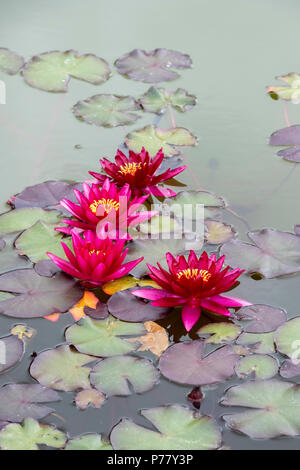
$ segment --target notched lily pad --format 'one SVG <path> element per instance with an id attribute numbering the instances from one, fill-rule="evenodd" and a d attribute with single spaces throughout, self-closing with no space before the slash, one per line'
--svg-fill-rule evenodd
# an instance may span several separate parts
<path id="1" fill-rule="evenodd" d="M 153 388 L 158 381 L 159 377 L 159 373 L 150 360 L 129 356 L 117 356 L 100 360 L 94 367 L 90 375 L 90 380 L 92 385 L 107 396 L 119 395 L 124 396 L 130 395 L 132 393 L 128 383 L 130 383 L 135 393 L 143 393 Z"/>
<path id="2" fill-rule="evenodd" d="M 87 99 L 76 103 L 73 108 L 74 115 L 89 124 L 93 124 L 104 127 L 112 127 L 128 125 L 136 121 L 139 117 L 134 111 L 140 110 L 140 107 L 133 97 L 108 94 L 98 94 Z"/>
<path id="3" fill-rule="evenodd" d="M 22 359 L 24 352 L 24 345 L 23 341 L 16 336 L 11 335 L 4 337 L 0 338 L 0 374 L 6 371 L 18 363 Z M 0 397 L 1 395 L 1 388 L 0 390 Z M 1 416 L 0 420 L 2 420 Z M 1 402 L 0 407 L 1 409 Z"/>
<path id="4" fill-rule="evenodd" d="M 274 332 L 270 332 L 266 333 L 243 333 L 239 336 L 237 340 L 237 344 L 242 345 L 242 346 L 247 345 L 250 351 L 258 354 L 271 354 L 275 352 L 274 341 Z"/>
<path id="5" fill-rule="evenodd" d="M 97 434 L 86 434 L 72 439 L 68 441 L 66 446 L 64 450 L 73 450 L 71 451 L 80 450 L 113 450 L 111 445 L 104 439 L 103 439 L 101 435 Z"/>
<path id="6" fill-rule="evenodd" d="M 268 86 L 267 91 L 272 99 L 277 100 L 280 98 L 287 101 L 291 101 L 297 104 L 300 102 L 300 75 L 293 72 L 286 75 L 275 77 L 279 80 L 285 83 L 285 86 Z"/>
<path id="7" fill-rule="evenodd" d="M 236 373 L 240 378 L 244 378 L 252 374 L 254 375 L 256 379 L 269 379 L 278 373 L 278 364 L 277 360 L 270 356 L 258 354 L 258 355 L 253 354 L 246 357 L 242 358 L 235 368 Z"/>
<path id="8" fill-rule="evenodd" d="M 280 371 L 280 375 L 285 378 L 292 378 L 300 375 L 300 360 L 298 359 L 289 359 L 285 361 L 281 364 Z"/>
<path id="9" fill-rule="evenodd" d="M 274 307 L 267 305 L 263 305 L 257 304 L 243 307 L 238 310 L 235 315 L 238 320 L 243 322 L 243 331 L 250 333 L 264 333 L 273 331 L 286 322 L 287 318 L 286 312 L 282 309 Z"/>
<path id="10" fill-rule="evenodd" d="M 196 104 L 197 100 L 195 95 L 191 95 L 185 90 L 179 87 L 176 91 L 172 92 L 169 91 L 164 88 L 150 87 L 146 93 L 140 97 L 139 102 L 144 110 L 148 112 L 159 114 L 163 114 L 167 110 L 168 106 L 171 106 L 177 110 L 183 112 L 185 112 L 193 108 Z"/>
<path id="11" fill-rule="evenodd" d="M 205 339 L 205 343 L 210 343 L 214 344 L 227 343 L 234 341 L 239 335 L 242 331 L 240 327 L 232 323 L 228 322 L 220 322 L 216 323 L 210 323 L 200 328 L 196 333 L 200 336 L 212 335 Z"/>
<path id="12" fill-rule="evenodd" d="M 150 421 L 156 430 L 152 430 L 136 424 L 128 419 L 122 419 L 113 429 L 110 436 L 112 445 L 115 450 L 210 450 L 217 449 L 221 444 L 221 434 L 216 422 L 213 418 L 196 413 L 186 407 L 179 405 L 170 405 L 140 411 L 146 419 Z"/>
<path id="13" fill-rule="evenodd" d="M 290 146 L 277 152 L 277 155 L 285 160 L 297 163 L 300 162 L 300 125 L 293 125 L 288 127 L 281 129 L 273 133 L 270 138 L 269 144 L 276 146 Z"/>
<path id="14" fill-rule="evenodd" d="M 277 329 L 275 335 L 275 341 L 278 351 L 296 361 L 300 359 L 300 318 L 296 317 L 288 321 Z"/>
<path id="15" fill-rule="evenodd" d="M 0 48 L 0 71 L 2 71 L 10 75 L 13 75 L 20 71 L 24 64 L 24 58 L 15 52 L 10 50 L 6 48 Z"/>
<path id="16" fill-rule="evenodd" d="M 10 200 L 10 204 L 14 206 L 17 209 L 28 207 L 39 207 L 45 209 L 56 209 L 62 211 L 60 204 L 61 199 L 66 198 L 73 202 L 77 201 L 75 197 L 74 190 L 75 188 L 80 189 L 81 185 L 80 183 L 71 184 L 63 181 L 47 181 L 26 188 Z"/>
<path id="17" fill-rule="evenodd" d="M 225 224 L 221 222 L 213 220 L 208 220 L 208 218 L 205 222 L 206 231 L 205 232 L 205 237 L 206 243 L 214 245 L 222 244 L 227 242 L 231 239 L 235 237 L 235 232 L 231 225 Z"/>
<path id="18" fill-rule="evenodd" d="M 179 74 L 172 69 L 184 69 L 191 68 L 192 61 L 190 57 L 177 51 L 161 48 L 148 51 L 139 49 L 135 49 L 129 53 L 116 60 L 115 65 L 119 73 L 128 77 L 134 80 L 150 83 L 157 83 L 163 81 L 173 80 L 179 77 Z"/>
<path id="19" fill-rule="evenodd" d="M 152 125 L 151 125 L 129 133 L 126 137 L 125 143 L 127 147 L 135 152 L 140 152 L 144 146 L 152 157 L 162 148 L 166 157 L 177 155 L 181 152 L 177 147 L 186 146 L 195 146 L 197 142 L 197 138 L 188 130 L 184 128 L 177 127 L 169 129 L 161 129 Z"/>
<path id="20" fill-rule="evenodd" d="M 92 54 L 85 54 L 81 55 L 77 52 L 73 50 L 63 52 L 57 51 L 46 52 L 32 58 L 25 66 L 23 70 L 23 75 L 25 80 L 29 85 L 42 90 L 53 92 L 66 92 L 68 89 L 69 82 L 72 77 L 94 84 L 99 84 L 104 82 L 110 77 L 110 70 L 106 61 Z"/>
<path id="21" fill-rule="evenodd" d="M 55 210 L 50 211 L 46 211 L 40 208 L 24 208 L 20 209 L 16 209 L 5 213 L 0 216 L 0 235 L 11 233 L 18 232 L 28 229 L 38 221 L 43 221 L 47 223 L 58 223 L 61 217 L 59 213 Z"/>
<path id="22" fill-rule="evenodd" d="M 92 388 L 88 388 L 90 389 L 85 389 L 77 393 L 75 400 L 76 406 L 80 409 L 85 409 L 91 405 L 95 408 L 100 408 L 106 399 L 104 394 L 97 390 Z"/>

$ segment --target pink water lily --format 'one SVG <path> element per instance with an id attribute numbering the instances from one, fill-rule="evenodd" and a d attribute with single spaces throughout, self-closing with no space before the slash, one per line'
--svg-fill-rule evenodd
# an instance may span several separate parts
<path id="1" fill-rule="evenodd" d="M 62 199 L 61 204 L 76 219 L 62 219 L 68 226 L 56 229 L 67 234 L 71 234 L 74 228 L 81 230 L 92 230 L 97 231 L 98 236 L 101 238 L 109 237 L 115 239 L 120 238 L 129 239 L 131 238 L 127 231 L 129 227 L 137 225 L 157 214 L 157 211 L 137 211 L 149 195 L 131 199 L 131 192 L 130 187 L 127 183 L 120 189 L 114 184 L 110 182 L 109 178 L 105 178 L 102 187 L 97 184 L 88 185 L 86 181 L 83 184 L 83 193 L 76 189 L 74 191 L 79 204 L 74 203 L 66 199 Z"/>
<path id="2" fill-rule="evenodd" d="M 114 163 L 105 158 L 100 160 L 103 170 L 118 187 L 122 187 L 126 184 L 129 184 L 134 196 L 139 197 L 145 194 L 152 194 L 156 196 L 171 197 L 177 194 L 170 189 L 161 186 L 160 183 L 172 178 L 187 168 L 183 166 L 173 169 L 169 169 L 162 173 L 158 174 L 158 170 L 164 158 L 162 148 L 154 157 L 150 157 L 148 152 L 143 147 L 139 154 L 129 150 L 129 158 L 118 149 Z M 90 171 L 89 173 L 101 183 L 105 180 L 106 176 L 102 174 Z"/>
<path id="3" fill-rule="evenodd" d="M 65 243 L 61 243 L 65 253 L 67 261 L 49 252 L 47 254 L 54 263 L 65 272 L 74 277 L 83 281 L 84 287 L 95 287 L 107 282 L 120 278 L 129 273 L 143 258 L 128 262 L 123 264 L 129 249 L 124 250 L 125 240 L 118 240 L 114 241 L 109 238 L 103 239 L 99 238 L 94 231 L 86 231 L 82 236 L 76 233 L 72 233 L 73 253 Z"/>
<path id="4" fill-rule="evenodd" d="M 222 270 L 224 262 L 225 256 L 221 257 L 217 260 L 214 254 L 209 257 L 204 251 L 198 259 L 194 251 L 191 250 L 187 260 L 184 256 L 176 256 L 176 258 L 170 253 L 166 254 L 169 272 L 161 267 L 159 263 L 157 268 L 149 264 L 150 276 L 162 289 L 151 288 L 134 290 L 132 294 L 152 301 L 151 305 L 159 307 L 169 307 L 182 306 L 182 319 L 187 332 L 191 329 L 200 317 L 202 308 L 217 314 L 224 315 L 230 318 L 231 314 L 227 307 L 239 307 L 252 304 L 242 299 L 226 295 L 219 295 L 232 288 L 236 282 L 238 277 L 245 271 L 238 269 L 232 269 L 228 266 Z"/>

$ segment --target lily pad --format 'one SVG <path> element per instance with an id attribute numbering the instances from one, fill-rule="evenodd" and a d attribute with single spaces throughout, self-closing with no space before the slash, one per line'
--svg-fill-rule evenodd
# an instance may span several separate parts
<path id="1" fill-rule="evenodd" d="M 179 88 L 174 92 L 171 92 L 163 88 L 158 88 L 151 86 L 145 94 L 140 97 L 139 101 L 141 105 L 145 111 L 158 114 L 162 114 L 171 106 L 177 110 L 183 112 L 185 112 L 193 108 L 196 104 L 197 100 L 195 95 L 189 95 L 185 89 Z"/>
<path id="2" fill-rule="evenodd" d="M 243 307 L 238 310 L 235 315 L 238 320 L 243 322 L 243 331 L 250 333 L 264 333 L 273 331 L 286 322 L 287 318 L 286 312 L 282 309 L 274 307 L 267 305 L 261 305 L 257 304 Z M 251 322 L 244 326 L 244 321 Z"/>
<path id="3" fill-rule="evenodd" d="M 143 393 L 153 388 L 158 381 L 159 377 L 159 373 L 150 360 L 129 356 L 117 356 L 100 360 L 94 367 L 90 375 L 90 380 L 92 385 L 107 396 L 119 395 L 124 396 L 130 395 L 132 392 L 129 386 L 128 382 L 130 383 L 135 393 Z"/>
<path id="4" fill-rule="evenodd" d="M 2 450 L 39 450 L 38 444 L 56 448 L 61 448 L 65 445 L 66 439 L 66 434 L 51 426 L 41 424 L 37 421 L 31 418 L 26 418 L 22 425 L 15 423 L 7 424 L 0 432 L 0 446 Z"/>
<path id="5" fill-rule="evenodd" d="M 210 450 L 217 449 L 221 444 L 221 434 L 216 422 L 213 418 L 196 413 L 186 407 L 179 405 L 169 405 L 140 411 L 143 416 L 150 421 L 156 430 L 153 430 L 136 424 L 130 420 L 124 419 L 113 428 L 110 436 L 112 445 L 115 450 Z"/>
<path id="6" fill-rule="evenodd" d="M 169 379 L 178 383 L 196 385 L 204 385 L 222 382 L 234 374 L 234 369 L 240 358 L 234 351 L 230 345 L 224 346 L 204 357 L 205 342 L 201 340 L 192 341 L 175 344 L 169 347 L 162 355 L 159 362 L 159 367 L 162 374 Z"/>
<path id="7" fill-rule="evenodd" d="M 8 74 L 12 75 L 17 73 L 23 67 L 24 63 L 24 58 L 15 52 L 10 50 L 6 48 L 0 48 L 0 70 Z"/>
<path id="8" fill-rule="evenodd" d="M 77 52 L 73 50 L 63 52 L 55 51 L 46 52 L 32 58 L 25 66 L 23 70 L 23 75 L 25 80 L 29 85 L 42 90 L 53 92 L 67 92 L 71 77 L 86 81 L 93 84 L 99 84 L 104 82 L 110 77 L 110 70 L 106 61 L 92 54 L 85 54 L 81 55 Z"/>
<path id="9" fill-rule="evenodd" d="M 231 225 L 226 224 L 213 220 L 206 220 L 205 223 L 206 228 L 205 235 L 206 243 L 215 245 L 222 244 L 227 242 L 235 236 L 235 232 Z"/>
<path id="10" fill-rule="evenodd" d="M 166 330 L 161 326 L 157 323 L 152 321 L 145 321 L 144 325 L 148 333 L 138 338 L 131 339 L 137 341 L 141 344 L 137 351 L 150 351 L 156 356 L 160 357 L 163 352 L 168 348 L 169 344 L 169 337 Z"/>
<path id="11" fill-rule="evenodd" d="M 100 408 L 104 402 L 106 398 L 105 397 L 102 393 L 95 389 L 91 388 L 87 389 L 85 389 L 77 393 L 75 400 L 76 406 L 80 409 L 85 409 L 89 406 L 91 405 L 95 408 Z"/>
<path id="12" fill-rule="evenodd" d="M 60 269 L 52 260 L 48 259 L 44 259 L 44 260 L 39 261 L 34 265 L 34 269 L 38 275 L 46 277 L 51 277 L 56 273 L 61 271 Z"/>
<path id="13" fill-rule="evenodd" d="M 274 341 L 274 332 L 270 332 L 268 333 L 242 333 L 238 338 L 236 342 L 240 345 L 249 345 L 251 352 L 254 352 L 258 354 L 270 354 L 275 352 Z"/>
<path id="14" fill-rule="evenodd" d="M 0 388 L 0 420 L 15 422 L 20 422 L 29 417 L 37 419 L 42 419 L 54 410 L 43 404 L 49 402 L 59 401 L 60 399 L 59 395 L 55 391 L 37 384 L 8 384 L 10 385 L 5 385 Z"/>
<path id="15" fill-rule="evenodd" d="M 284 324 L 278 328 L 275 334 L 275 341 L 278 351 L 295 360 L 300 359 L 300 318 L 296 317 L 288 321 Z"/>
<path id="16" fill-rule="evenodd" d="M 150 83 L 157 83 L 163 81 L 173 80 L 179 77 L 179 74 L 172 69 L 184 69 L 191 68 L 192 62 L 190 57 L 177 51 L 160 48 L 155 50 L 145 51 L 147 50 L 136 49 L 116 60 L 115 65 L 119 73 L 128 77 L 134 80 Z"/>
<path id="17" fill-rule="evenodd" d="M 80 183 L 72 184 L 61 181 L 48 181 L 46 182 L 40 183 L 26 188 L 14 197 L 11 202 L 16 209 L 27 207 L 37 207 L 50 209 L 53 208 L 62 211 L 60 204 L 61 199 L 66 198 L 73 202 L 77 201 L 74 192 L 75 188 L 80 189 Z"/>
<path id="18" fill-rule="evenodd" d="M 127 125 L 136 121 L 139 117 L 134 111 L 140 110 L 140 107 L 133 97 L 108 94 L 98 94 L 87 99 L 76 103 L 73 108 L 74 115 L 89 124 L 93 124 L 104 127 L 114 127 Z"/>
<path id="19" fill-rule="evenodd" d="M 151 286 L 156 288 L 160 288 L 155 282 L 150 279 L 138 279 L 129 275 L 106 283 L 101 286 L 103 291 L 109 295 L 113 295 L 114 293 L 135 287 Z"/>
<path id="20" fill-rule="evenodd" d="M 269 379 L 278 373 L 278 364 L 277 360 L 270 356 L 258 354 L 258 355 L 253 354 L 246 357 L 242 358 L 235 368 L 236 373 L 240 378 L 244 378 L 251 374 L 254 374 L 256 379 Z"/>
<path id="21" fill-rule="evenodd" d="M 109 299 L 107 304 L 109 312 L 114 316 L 121 320 L 128 322 L 142 322 L 150 320 L 157 320 L 165 317 L 171 310 L 170 308 L 158 307 L 154 307 L 148 302 L 144 301 L 144 299 L 139 298 L 132 294 L 131 295 L 131 290 L 126 290 L 117 292 Z"/>
<path id="22" fill-rule="evenodd" d="M 28 268 L 32 267 L 32 263 L 26 258 L 18 255 L 14 245 L 14 241 L 16 236 L 15 234 L 5 235 L 5 246 L 0 252 L 0 274 L 6 273 L 12 270 L 24 268 Z"/>
<path id="23" fill-rule="evenodd" d="M 221 247 L 220 254 L 226 256 L 226 262 L 234 268 L 239 267 L 244 269 L 249 273 L 259 273 L 268 278 L 272 278 L 293 273 L 300 272 L 300 238 L 292 233 L 278 231 L 271 229 L 263 229 L 256 232 L 249 232 L 248 237 L 256 244 L 254 245 L 233 239 L 226 243 Z"/>
<path id="24" fill-rule="evenodd" d="M 70 277 L 62 273 L 58 273 L 50 278 L 40 276 L 32 269 L 22 269 L 9 272 L 0 276 L 0 290 L 10 293 L 17 294 L 12 297 L 0 301 L 0 312 L 8 316 L 20 318 L 31 318 L 44 316 L 59 312 L 65 312 L 81 298 L 82 292 L 77 283 Z"/>
<path id="25" fill-rule="evenodd" d="M 65 259 L 65 255 L 61 243 L 64 234 L 54 230 L 57 224 L 48 224 L 44 222 L 38 222 L 30 228 L 26 230 L 19 236 L 15 242 L 15 246 L 19 255 L 26 255 L 32 262 L 36 263 L 39 261 L 49 259 L 47 252 L 49 252 Z M 72 244 L 69 238 L 64 238 L 65 243 L 70 249 Z"/>
<path id="26" fill-rule="evenodd" d="M 293 360 L 287 359 L 289 360 L 284 361 L 281 366 L 280 369 L 280 375 L 285 378 L 292 378 L 300 375 L 300 360 Z"/>
<path id="27" fill-rule="evenodd" d="M 89 354 L 102 357 L 126 354 L 136 349 L 138 344 L 128 342 L 124 336 L 132 336 L 146 333 L 143 324 L 135 323 L 125 323 L 110 316 L 103 320 L 95 320 L 89 317 L 82 318 L 78 324 L 73 325 L 67 329 L 65 334 L 67 342 L 75 346 L 78 351 L 85 354 Z"/>
<path id="28" fill-rule="evenodd" d="M 245 434 L 252 438 L 272 438 L 283 435 L 288 436 L 298 436 L 300 433 L 300 389 L 298 385 L 273 379 L 265 381 L 252 381 L 230 388 L 227 392 L 221 403 L 228 406 L 241 406 L 254 409 L 244 411 L 240 413 L 222 416 L 231 429 L 236 430 Z"/>
<path id="29" fill-rule="evenodd" d="M 195 146 L 197 142 L 196 138 L 188 129 L 177 127 L 169 129 L 161 129 L 152 125 L 151 125 L 129 133 L 126 137 L 125 143 L 127 147 L 135 152 L 140 152 L 144 146 L 152 157 L 162 148 L 166 158 L 167 157 L 177 155 L 181 152 L 177 147 L 186 146 Z"/>
<path id="30" fill-rule="evenodd" d="M 24 344 L 22 340 L 17 337 L 13 335 L 11 335 L 4 337 L 0 338 L 0 374 L 6 371 L 18 363 L 22 359 L 24 352 Z M 1 388 L 0 390 L 0 397 L 1 395 Z M 0 410 L 1 408 L 1 401 L 0 403 Z M 1 416 L 0 420 L 2 420 Z"/>
<path id="31" fill-rule="evenodd" d="M 197 209 L 197 205 L 205 206 L 205 211 L 210 209 L 223 208 L 225 207 L 225 201 L 220 197 L 216 196 L 212 193 L 205 191 L 181 191 L 174 197 L 165 200 L 164 203 L 168 205 L 171 211 L 176 217 L 180 219 L 187 218 L 193 220 L 199 219 L 199 213 Z"/>
<path id="32" fill-rule="evenodd" d="M 94 360 L 94 358 L 85 354 L 81 354 L 73 350 L 67 345 L 63 345 L 54 349 L 50 349 L 39 353 L 32 363 L 30 369 L 31 376 L 37 380 L 41 384 L 56 390 L 67 391 L 90 388 L 89 375 L 91 369 L 84 366 Z"/>
<path id="33" fill-rule="evenodd" d="M 287 86 L 268 86 L 267 91 L 271 98 L 277 100 L 280 98 L 287 101 L 291 101 L 295 103 L 300 103 L 300 75 L 292 72 L 286 75 L 275 77 L 279 80 L 285 83 Z"/>
<path id="34" fill-rule="evenodd" d="M 204 336 L 209 334 L 212 335 L 205 339 L 205 343 L 210 343 L 215 344 L 232 342 L 237 338 L 242 331 L 240 327 L 232 323 L 228 322 L 220 322 L 216 323 L 210 323 L 200 328 L 196 333 L 200 336 Z"/>
<path id="35" fill-rule="evenodd" d="M 24 208 L 20 209 L 16 209 L 5 213 L 0 216 L 0 235 L 16 232 L 20 232 L 29 228 L 37 222 L 42 221 L 49 223 L 58 223 L 60 219 L 60 214 L 54 210 L 50 211 L 46 211 L 40 208 Z"/>
<path id="36" fill-rule="evenodd" d="M 276 146 L 289 146 L 289 147 L 279 151 L 277 155 L 288 161 L 295 162 L 300 162 L 300 125 L 294 125 L 279 130 L 273 133 L 270 138 L 269 144 Z"/>
<path id="37" fill-rule="evenodd" d="M 72 439 L 68 441 L 66 446 L 64 450 L 69 450 L 73 451 L 78 450 L 105 450 L 103 451 L 109 450 L 113 450 L 111 445 L 98 434 L 86 434 Z"/>

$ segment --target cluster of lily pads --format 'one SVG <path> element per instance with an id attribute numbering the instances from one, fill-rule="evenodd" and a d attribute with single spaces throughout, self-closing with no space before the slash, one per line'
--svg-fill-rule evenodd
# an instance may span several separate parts
<path id="1" fill-rule="evenodd" d="M 147 264 L 167 267 L 166 253 L 186 255 L 186 239 L 163 239 L 165 220 L 160 215 L 152 217 L 151 232 L 156 231 L 157 239 L 135 238 L 127 243 L 127 261 L 143 258 L 127 275 L 103 284 L 97 289 L 84 287 L 74 278 L 66 274 L 48 258 L 47 252 L 63 259 L 65 255 L 61 242 L 71 249 L 71 238 L 64 230 L 68 213 L 61 200 L 76 202 L 74 189 L 82 192 L 82 182 L 48 181 L 27 188 L 9 199 L 10 210 L 0 216 L 0 313 L 8 317 L 23 319 L 45 318 L 56 322 L 62 313 L 71 312 L 75 321 L 65 331 L 63 344 L 37 353 L 32 360 L 29 371 L 34 383 L 8 384 L 0 387 L 0 448 L 5 449 L 38 449 L 41 445 L 68 450 L 93 449 L 101 450 L 154 449 L 219 449 L 222 445 L 222 430 L 216 418 L 201 413 L 201 402 L 210 394 L 211 386 L 217 386 L 230 379 L 235 381 L 220 401 L 221 405 L 231 407 L 228 413 L 224 409 L 223 420 L 229 428 L 252 438 L 269 438 L 300 435 L 300 400 L 299 389 L 292 379 L 300 375 L 300 365 L 295 358 L 295 346 L 300 334 L 300 317 L 289 319 L 282 308 L 259 304 L 244 306 L 227 318 L 213 316 L 204 310 L 204 314 L 187 335 L 172 305 L 154 306 L 131 293 L 140 288 L 158 287 L 150 278 Z M 227 223 L 228 205 L 222 198 L 204 190 L 185 190 L 163 200 L 170 214 L 167 226 L 175 231 L 180 224 L 184 205 L 204 204 L 205 226 L 205 244 L 198 251 L 205 250 L 213 255 L 225 255 L 227 265 L 245 270 L 241 278 L 259 275 L 264 279 L 300 273 L 300 231 L 297 225 L 293 234 L 266 228 L 248 233 L 250 242 L 239 240 L 233 227 Z M 41 421 L 55 410 L 44 404 L 61 400 L 61 393 L 75 393 L 74 409 L 84 410 L 89 406 L 99 409 L 114 397 L 145 393 L 156 388 L 165 379 L 173 383 L 202 389 L 200 402 L 189 398 L 189 405 L 170 404 L 142 410 L 144 425 L 137 424 L 126 417 L 113 426 L 109 435 L 90 433 L 75 437 Z M 43 53 L 26 63 L 21 57 L 5 49 L 0 49 L 0 68 L 8 73 L 22 72 L 25 81 L 33 87 L 53 92 L 66 91 L 71 77 L 98 84 L 108 79 L 110 74 L 109 64 L 92 54 L 80 55 L 74 51 Z M 74 105 L 74 114 L 87 122 L 107 127 L 132 123 L 138 118 L 137 111 L 160 113 L 171 107 L 185 112 L 196 104 L 195 97 L 182 89 L 172 92 L 153 86 L 138 99 L 116 95 L 97 95 Z M 135 50 L 115 62 L 118 72 L 134 80 L 152 83 L 176 79 L 179 75 L 173 70 L 189 68 L 192 60 L 186 55 L 163 49 L 152 51 Z M 159 171 L 178 168 L 183 156 L 179 146 L 195 144 L 195 138 L 184 128 L 159 129 L 155 126 L 149 126 L 125 136 L 125 145 L 131 150 L 139 153 L 144 145 L 152 156 L 162 147 L 165 155 Z M 4 373 L 22 360 L 28 343 L 34 335 L 33 329 L 22 324 L 14 326 L 0 342 L 6 351 L 6 363 L 0 365 L 0 373 Z M 147 233 L 148 225 L 140 222 L 138 233 Z M 190 216 L 197 219 L 196 209 Z"/>

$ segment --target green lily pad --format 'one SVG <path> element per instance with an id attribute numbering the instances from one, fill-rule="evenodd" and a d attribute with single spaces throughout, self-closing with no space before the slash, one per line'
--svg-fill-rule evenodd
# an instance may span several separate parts
<path id="1" fill-rule="evenodd" d="M 41 384 L 56 390 L 67 391 L 72 391 L 80 388 L 85 389 L 90 387 L 89 376 L 91 369 L 87 367 L 82 367 L 94 360 L 94 357 L 93 357 L 73 351 L 68 345 L 63 345 L 54 349 L 50 349 L 39 353 L 32 363 L 30 369 L 31 376 L 37 380 Z"/>
<path id="2" fill-rule="evenodd" d="M 28 268 L 32 267 L 32 263 L 27 259 L 25 257 L 19 256 L 16 250 L 14 245 L 14 241 L 16 237 L 16 234 L 5 235 L 5 244 L 4 248 L 0 252 L 0 274 L 6 273 L 6 272 L 17 269 L 26 267 Z"/>
<path id="3" fill-rule="evenodd" d="M 38 444 L 56 448 L 61 448 L 65 445 L 66 439 L 66 434 L 51 426 L 41 424 L 37 421 L 31 418 L 26 418 L 22 425 L 15 423 L 7 424 L 0 432 L 0 446 L 2 450 L 39 450 Z"/>
<path id="4" fill-rule="evenodd" d="M 113 429 L 110 436 L 112 445 L 115 450 L 208 450 L 217 449 L 221 444 L 221 434 L 214 419 L 210 417 L 201 415 L 183 406 L 177 405 L 170 405 L 140 411 L 142 415 L 151 422 L 156 429 L 155 431 L 136 424 L 130 420 L 124 419 L 118 424 Z"/>
<path id="5" fill-rule="evenodd" d="M 104 402 L 106 398 L 102 393 L 97 390 L 93 388 L 88 388 L 90 389 L 85 389 L 78 392 L 75 398 L 75 402 L 77 407 L 80 409 L 85 409 L 89 407 L 91 405 L 95 408 L 100 408 Z"/>
<path id="6" fill-rule="evenodd" d="M 170 92 L 164 88 L 160 88 L 152 86 L 148 90 L 145 94 L 140 97 L 139 101 L 144 110 L 148 112 L 159 114 L 163 114 L 167 110 L 168 106 L 171 106 L 177 110 L 183 112 L 185 112 L 193 108 L 196 104 L 197 100 L 195 95 L 191 95 L 186 92 L 186 90 L 179 88 L 174 92 Z"/>
<path id="7" fill-rule="evenodd" d="M 212 335 L 205 340 L 206 343 L 210 343 L 215 344 L 232 342 L 237 338 L 242 331 L 240 327 L 232 323 L 226 322 L 222 322 L 218 323 L 210 323 L 200 328 L 196 333 L 200 336 L 204 336 L 208 334 Z"/>
<path id="8" fill-rule="evenodd" d="M 158 370 L 153 365 L 151 361 L 144 359 L 131 356 L 118 356 L 100 360 L 94 367 L 90 375 L 90 380 L 92 385 L 107 396 L 120 395 L 126 396 L 132 394 L 128 384 L 128 380 L 132 386 L 135 393 L 142 393 L 151 389 L 158 382 L 159 374 Z"/>
<path id="9" fill-rule="evenodd" d="M 24 208 L 20 209 L 16 209 L 5 213 L 0 216 L 0 235 L 16 232 L 20 232 L 29 228 L 37 222 L 42 221 L 49 223 L 57 223 L 60 221 L 61 217 L 58 211 L 55 210 L 47 211 L 40 208 Z"/>
<path id="10" fill-rule="evenodd" d="M 278 373 L 278 364 L 277 360 L 270 356 L 266 355 L 257 354 L 253 354 L 246 357 L 242 358 L 235 368 L 236 373 L 240 378 L 244 378 L 252 373 L 254 373 L 256 379 L 269 379 Z"/>
<path id="11" fill-rule="evenodd" d="M 64 450 L 72 450 L 70 451 L 79 450 L 113 450 L 111 445 L 98 434 L 86 434 L 72 439 L 68 441 L 66 446 Z"/>
<path id="12" fill-rule="evenodd" d="M 136 233 L 156 235 L 165 233 L 170 234 L 177 233 L 181 233 L 181 225 L 175 219 L 168 216 L 162 215 L 157 215 L 139 225 L 139 232 Z M 131 237 L 134 238 L 136 237 Z"/>
<path id="13" fill-rule="evenodd" d="M 98 94 L 87 99 L 76 103 L 73 108 L 74 115 L 89 124 L 93 124 L 104 127 L 110 127 L 123 126 L 134 122 L 140 117 L 132 111 L 140 110 L 140 107 L 133 97 L 129 96 L 124 96 L 105 94 Z"/>
<path id="14" fill-rule="evenodd" d="M 280 98 L 284 100 L 291 101 L 295 103 L 300 103 L 300 75 L 296 73 L 290 73 L 286 75 L 282 76 L 275 77 L 279 80 L 285 83 L 287 86 L 268 86 L 267 91 L 271 98 L 277 100 Z"/>
<path id="15" fill-rule="evenodd" d="M 15 74 L 22 68 L 24 64 L 24 60 L 23 57 L 18 54 L 17 53 L 6 48 L 0 48 L 0 70 L 6 73 L 11 75 Z"/>
<path id="16" fill-rule="evenodd" d="M 221 222 L 214 220 L 205 220 L 205 225 L 206 229 L 205 234 L 206 243 L 214 245 L 222 244 L 227 242 L 235 236 L 235 232 L 231 225 L 225 224 Z"/>
<path id="17" fill-rule="evenodd" d="M 73 325 L 67 329 L 65 334 L 67 342 L 75 346 L 78 351 L 85 354 L 102 357 L 126 354 L 137 349 L 138 343 L 129 342 L 122 336 L 144 335 L 146 331 L 143 324 L 137 323 L 128 323 L 118 320 L 111 316 L 109 316 L 103 320 L 95 320 L 89 317 L 82 318 L 79 323 Z"/>
<path id="18" fill-rule="evenodd" d="M 151 125 L 127 134 L 125 142 L 128 148 L 139 153 L 144 146 L 152 157 L 162 148 L 166 157 L 180 154 L 180 150 L 176 147 L 185 146 L 195 146 L 197 141 L 196 137 L 190 133 L 187 129 L 178 127 L 165 130 Z"/>
<path id="19" fill-rule="evenodd" d="M 184 217 L 192 220 L 196 220 L 199 216 L 197 205 L 205 206 L 204 213 L 206 215 L 205 211 L 210 209 L 223 208 L 225 207 L 225 201 L 220 197 L 216 196 L 212 193 L 205 191 L 181 191 L 174 197 L 166 199 L 163 203 L 168 205 L 172 214 L 176 217 L 181 219 Z"/>
<path id="20" fill-rule="evenodd" d="M 38 222 L 30 228 L 26 230 L 19 236 L 15 242 L 15 246 L 19 255 L 26 255 L 32 262 L 36 263 L 41 260 L 49 259 L 47 252 L 52 253 L 64 259 L 66 258 L 61 243 L 64 234 L 54 230 L 57 224 L 48 224 L 44 222 Z M 69 238 L 64 238 L 64 242 L 70 249 L 72 244 Z"/>
<path id="21" fill-rule="evenodd" d="M 300 435 L 300 389 L 298 385 L 273 379 L 265 381 L 251 381 L 238 386 L 234 386 L 227 391 L 221 404 L 229 406 L 235 406 L 253 408 L 236 414 L 225 415 L 223 418 L 231 429 L 236 430 L 245 434 L 252 438 L 272 438 L 283 435 L 288 436 L 296 436 Z"/>
<path id="22" fill-rule="evenodd" d="M 251 333 L 242 333 L 238 338 L 236 342 L 241 345 L 249 345 L 251 352 L 259 354 L 270 354 L 275 352 L 274 341 L 274 332 L 269 332 L 267 333 L 257 333 L 259 334 Z"/>
<path id="23" fill-rule="evenodd" d="M 299 359 L 300 355 L 300 318 L 298 317 L 288 321 L 277 329 L 275 335 L 275 341 L 278 351 L 288 356 L 292 359 Z"/>
<path id="24" fill-rule="evenodd" d="M 67 92 L 68 86 L 71 77 L 79 79 L 94 84 L 99 84 L 104 82 L 110 77 L 110 70 L 106 61 L 92 54 L 80 54 L 73 50 L 63 52 L 57 51 L 46 52 L 32 58 L 25 66 L 23 70 L 23 75 L 25 80 L 29 85 L 42 90 L 53 92 Z"/>

